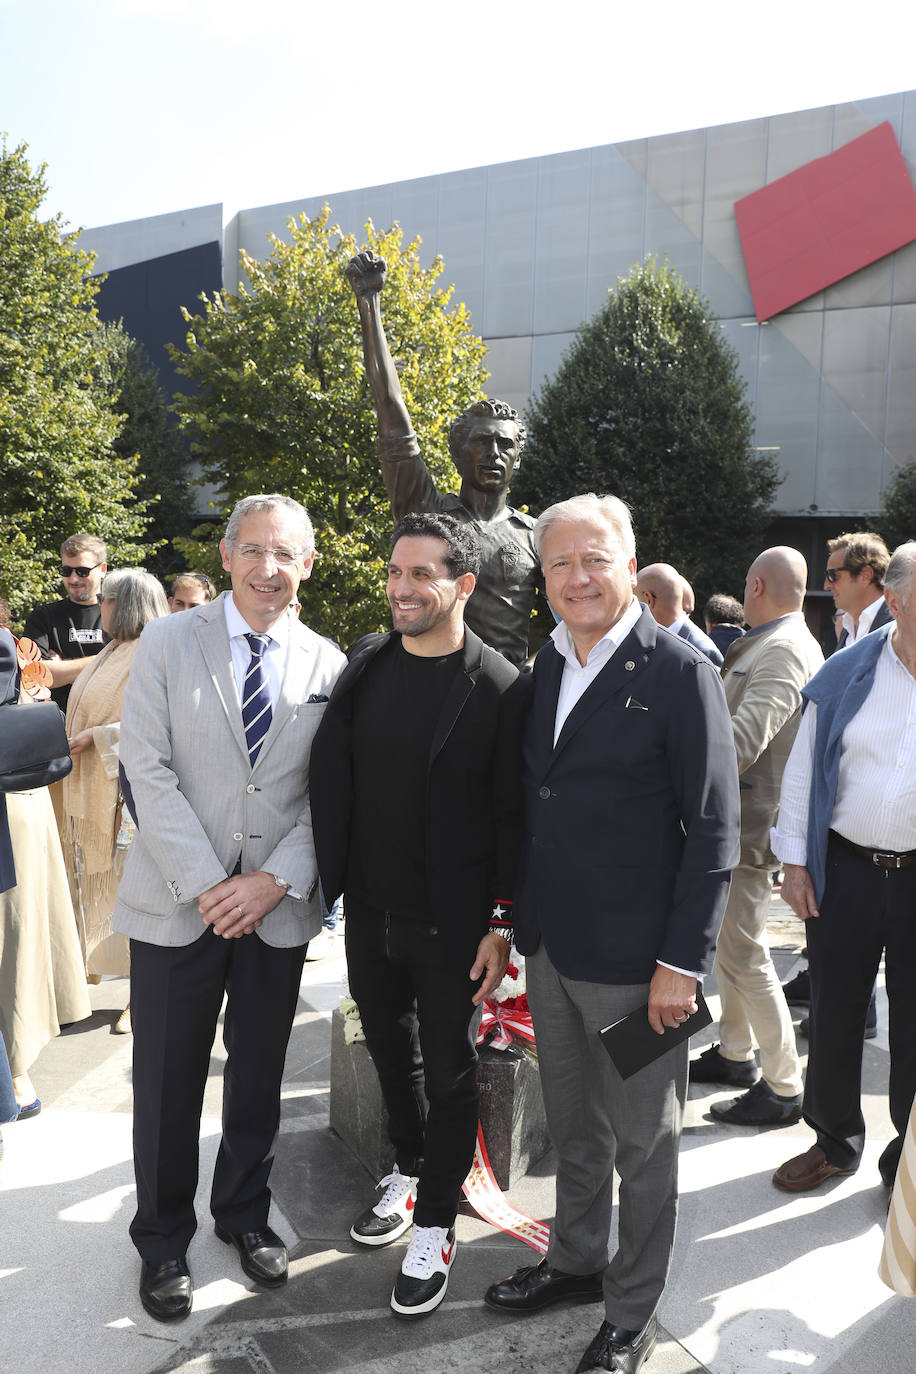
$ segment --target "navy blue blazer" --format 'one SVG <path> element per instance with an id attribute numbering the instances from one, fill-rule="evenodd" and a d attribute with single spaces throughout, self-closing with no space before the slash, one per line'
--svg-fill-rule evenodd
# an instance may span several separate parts
<path id="1" fill-rule="evenodd" d="M 542 939 L 554 966 L 568 978 L 612 984 L 649 982 L 658 960 L 687 971 L 707 971 L 726 903 L 731 871 L 739 857 L 740 802 L 732 726 L 719 673 L 707 657 L 659 626 L 645 607 L 638 622 L 571 711 L 554 748 L 553 730 L 564 661 L 551 642 L 540 651 L 534 665 L 534 698 L 526 729 L 523 753 L 524 838 L 515 909 L 516 944 L 521 953 L 532 953 Z"/>
<path id="2" fill-rule="evenodd" d="M 6 629 L 0 629 L 0 705 L 18 702 L 20 677 L 15 642 L 11 634 Z M 0 793 L 0 893 L 16 886 L 16 876 L 7 818 L 5 796 Z"/>

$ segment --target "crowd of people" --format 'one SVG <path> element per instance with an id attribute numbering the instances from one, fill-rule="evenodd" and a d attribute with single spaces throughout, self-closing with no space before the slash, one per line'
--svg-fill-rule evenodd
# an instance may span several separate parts
<path id="1" fill-rule="evenodd" d="M 546 1258 L 490 1285 L 484 1299 L 493 1310 L 525 1315 L 555 1303 L 604 1301 L 606 1317 L 577 1368 L 635 1373 L 650 1355 L 674 1240 L 678 1140 L 688 1082 L 740 1089 L 712 1115 L 749 1128 L 807 1122 L 816 1141 L 774 1173 L 777 1188 L 807 1192 L 859 1167 L 865 1132 L 859 1096 L 862 1049 L 875 980 L 884 957 L 890 1021 L 890 1112 L 896 1133 L 878 1164 L 888 1190 L 901 1169 L 908 1181 L 890 1217 L 881 1274 L 900 1291 L 913 1291 L 909 1122 L 916 1086 L 909 978 L 915 955 L 916 543 L 890 554 L 875 534 L 848 534 L 830 542 L 825 582 L 841 620 L 828 662 L 805 624 L 806 560 L 789 547 L 767 548 L 750 563 L 742 602 L 717 594 L 705 606 L 706 635 L 684 614 L 690 584 L 665 563 L 638 569 L 629 511 L 613 497 L 578 496 L 545 510 L 531 532 L 556 628 L 530 671 L 521 671 L 464 623 L 482 565 L 473 525 L 440 510 L 406 514 L 394 530 L 387 585 L 393 628 L 342 652 L 299 621 L 298 589 L 316 557 L 312 526 L 299 503 L 275 494 L 239 502 L 219 547 L 232 589 L 220 596 L 202 573 L 177 578 L 171 596 L 142 568 L 108 570 L 102 541 L 77 534 L 61 550 L 65 598 L 31 613 L 19 641 L 0 633 L 0 687 L 7 702 L 50 692 L 65 710 L 73 770 L 60 786 L 6 795 L 0 880 L 0 1031 L 9 1062 L 0 1071 L 0 1119 L 26 1121 L 41 1110 L 29 1070 L 49 1038 L 90 1014 L 86 980 L 130 973 L 132 995 L 118 1028 L 133 1031 L 137 1209 L 130 1232 L 141 1259 L 140 1300 L 157 1320 L 181 1319 L 193 1304 L 187 1253 L 193 1234 L 200 1106 L 218 1017 L 226 996 L 223 1136 L 210 1195 L 215 1228 L 256 1284 L 281 1285 L 289 1259 L 267 1216 L 283 1066 L 306 950 L 343 893 L 349 975 L 389 1116 L 393 1166 L 349 1231 L 354 1243 L 379 1248 L 411 1232 L 390 1300 L 397 1317 L 423 1317 L 443 1302 L 456 1249 L 455 1216 L 477 1136 L 476 1033 L 480 1005 L 502 979 L 512 943 L 525 957 L 545 1104 L 557 1157 L 556 1212 Z M 611 1061 L 596 1032 L 641 1009 L 659 1036 L 688 1020 L 714 960 L 721 1003 L 718 1042 L 690 1061 L 684 1039 L 627 1079 Z M 774 972 L 765 934 L 773 881 L 781 871 L 783 897 L 806 924 L 809 1058 L 804 1082 L 786 995 Z M 613 1172 L 620 1176 L 620 1241 L 608 1262 Z"/>
<path id="2" fill-rule="evenodd" d="M 881 1277 L 902 1294 L 916 1291 L 916 1038 L 909 985 L 916 954 L 916 541 L 889 552 L 877 534 L 851 532 L 829 542 L 824 585 L 836 605 L 836 640 L 825 659 L 803 616 L 809 568 L 798 550 L 772 546 L 751 559 L 741 600 L 719 592 L 704 607 L 705 632 L 692 620 L 694 593 L 682 571 L 661 562 L 638 568 L 631 512 L 615 496 L 574 495 L 533 518 L 506 503 L 526 434 L 517 413 L 502 401 L 478 401 L 453 423 L 448 443 L 462 482 L 458 494 L 438 492 L 422 459 L 381 322 L 385 263 L 365 252 L 350 263 L 394 524 L 386 581 L 392 628 L 342 650 L 301 622 L 298 595 L 317 554 L 308 512 L 285 494 L 245 496 L 233 509 L 218 549 L 230 588 L 221 595 L 203 573 L 179 576 L 170 595 L 143 568 L 108 569 L 104 542 L 78 533 L 61 546 L 64 597 L 29 614 L 19 643 L 0 629 L 0 705 L 47 693 L 64 709 L 73 769 L 60 785 L 0 798 L 0 1118 L 23 1123 L 42 1109 L 29 1069 L 59 1027 L 90 1015 L 86 981 L 130 973 L 130 1000 L 114 1029 L 133 1034 L 135 1210 L 129 1233 L 140 1259 L 139 1301 L 157 1322 L 189 1315 L 201 1107 L 218 1019 L 224 1012 L 223 1122 L 209 1202 L 215 1230 L 253 1283 L 273 1289 L 287 1280 L 288 1251 L 268 1221 L 284 1062 L 306 957 L 331 945 L 342 900 L 349 979 L 388 1115 L 392 1163 L 349 1227 L 353 1244 L 378 1249 L 408 1236 L 389 1302 L 399 1319 L 425 1318 L 443 1303 L 456 1250 L 456 1214 L 478 1135 L 477 1036 L 482 1004 L 504 978 L 512 945 L 524 959 L 545 1107 L 556 1158 L 556 1207 L 545 1258 L 492 1283 L 482 1298 L 494 1311 L 520 1317 L 559 1303 L 603 1303 L 604 1315 L 576 1370 L 636 1374 L 652 1353 L 676 1234 L 678 1149 L 688 1084 L 736 1087 L 735 1098 L 710 1104 L 713 1117 L 751 1130 L 806 1122 L 815 1142 L 775 1170 L 774 1186 L 807 1193 L 859 1168 L 866 1134 L 860 1096 L 862 1054 L 883 959 L 889 1015 L 891 1139 L 878 1164 L 890 1201 Z M 773 883 L 805 926 L 809 967 L 781 988 L 767 942 Z M 719 1039 L 691 1060 L 686 1037 L 713 964 L 720 998 Z M 619 1067 L 598 1032 L 629 1025 L 639 1070 Z M 808 1070 L 804 1075 L 788 1004 L 808 1006 Z M 555 627 L 534 655 L 533 610 Z M 617 1248 L 609 1257 L 614 1176 L 619 1179 Z"/>

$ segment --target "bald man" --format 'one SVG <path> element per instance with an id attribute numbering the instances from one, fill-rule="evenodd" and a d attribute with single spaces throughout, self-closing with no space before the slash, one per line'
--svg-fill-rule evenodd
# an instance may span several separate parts
<path id="1" fill-rule="evenodd" d="M 733 727 L 741 789 L 741 860 L 734 874 L 714 960 L 721 1002 L 720 1040 L 690 1063 L 692 1083 L 721 1083 L 747 1089 L 739 1098 L 711 1105 L 712 1116 L 731 1123 L 752 1126 L 788 1125 L 801 1118 L 802 1078 L 791 1017 L 770 956 L 766 932 L 772 873 L 780 866 L 770 847 L 770 830 L 776 819 L 782 775 L 801 718 L 801 690 L 824 661 L 821 649 L 807 628 L 802 612 L 807 576 L 807 563 L 798 551 L 782 546 L 763 551 L 750 567 L 745 584 L 744 613 L 749 632 L 730 646 L 721 671 Z M 760 1047 L 761 1075 L 755 1061 L 754 1044 Z"/>
<path id="2" fill-rule="evenodd" d="M 689 596 L 691 607 L 693 603 L 693 592 L 686 580 L 673 566 L 663 563 L 654 563 L 638 571 L 636 583 L 636 594 L 639 600 L 647 604 L 656 622 L 664 628 L 686 640 L 719 667 L 723 661 L 722 655 L 712 640 L 689 619 L 685 606 L 685 597 Z"/>

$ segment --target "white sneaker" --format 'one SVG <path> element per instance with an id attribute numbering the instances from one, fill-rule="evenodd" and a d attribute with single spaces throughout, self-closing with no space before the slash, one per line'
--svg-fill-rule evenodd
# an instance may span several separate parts
<path id="1" fill-rule="evenodd" d="M 350 1230 L 351 1238 L 361 1244 L 369 1246 L 383 1246 L 392 1242 L 406 1232 L 413 1223 L 418 1177 L 400 1174 L 396 1164 L 391 1174 L 383 1178 L 377 1186 L 385 1190 L 378 1203 L 361 1214 Z"/>
<path id="2" fill-rule="evenodd" d="M 390 1304 L 396 1315 L 407 1319 L 423 1316 L 434 1310 L 443 1300 L 447 1289 L 449 1274 L 456 1252 L 455 1230 L 442 1227 L 415 1227 L 410 1243 L 392 1292 Z"/>
<path id="3" fill-rule="evenodd" d="M 336 944 L 336 930 L 323 929 L 309 941 L 305 958 L 307 962 L 318 961 L 334 953 Z"/>

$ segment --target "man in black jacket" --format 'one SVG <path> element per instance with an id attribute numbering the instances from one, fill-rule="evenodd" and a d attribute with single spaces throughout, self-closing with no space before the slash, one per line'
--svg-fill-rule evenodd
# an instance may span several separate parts
<path id="1" fill-rule="evenodd" d="M 396 530 L 386 585 L 395 631 L 359 640 L 336 686 L 311 749 L 310 786 L 315 843 L 324 895 L 329 904 L 344 890 L 349 980 L 384 1096 L 395 1159 L 394 1171 L 382 1180 L 383 1194 L 351 1227 L 351 1238 L 366 1246 L 386 1245 L 413 1226 L 413 1235 L 390 1300 L 395 1315 L 417 1318 L 442 1302 L 455 1249 L 454 1223 L 462 1185 L 473 1160 L 478 1115 L 475 1042 L 480 1004 L 504 975 L 511 942 L 511 903 L 520 831 L 520 751 L 526 678 L 464 625 L 464 610 L 475 585 L 480 552 L 472 529 L 444 514 L 407 515 Z"/>
<path id="2" fill-rule="evenodd" d="M 652 1029 L 661 1036 L 695 1010 L 697 977 L 708 968 L 738 853 L 739 812 L 738 781 L 731 723 L 719 674 L 706 656 L 660 626 L 635 599 L 635 542 L 627 508 L 616 498 L 587 495 L 551 506 L 536 522 L 535 537 L 551 606 L 562 620 L 535 662 L 533 703 L 526 727 L 523 756 L 524 839 L 516 905 L 516 945 L 524 955 L 547 1117 L 558 1160 L 556 1216 L 546 1260 L 490 1287 L 486 1303 L 506 1313 L 529 1314 L 558 1301 L 605 1301 L 606 1318 L 577 1368 L 635 1374 L 656 1344 L 655 1309 L 665 1285 L 674 1239 L 677 1202 L 677 1150 L 687 1083 L 687 1045 L 684 1040 L 624 1081 L 598 1038 L 601 1029 L 644 1007 Z M 620 1176 L 619 1245 L 608 1264 L 614 1168 Z"/>

